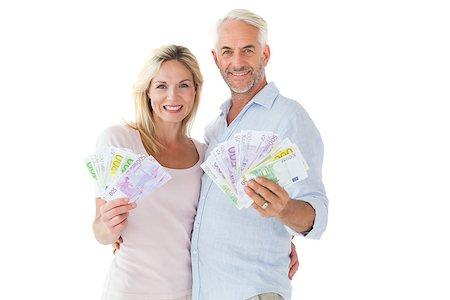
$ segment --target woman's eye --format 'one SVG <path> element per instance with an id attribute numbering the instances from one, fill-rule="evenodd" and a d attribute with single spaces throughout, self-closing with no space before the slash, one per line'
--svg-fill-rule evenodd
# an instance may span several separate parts
<path id="1" fill-rule="evenodd" d="M 180 84 L 181 89 L 182 88 L 186 88 L 190 86 L 189 85 L 185 83 L 184 83 Z"/>
<path id="2" fill-rule="evenodd" d="M 164 89 L 165 87 L 165 85 L 158 85 L 157 84 L 156 89 Z"/>

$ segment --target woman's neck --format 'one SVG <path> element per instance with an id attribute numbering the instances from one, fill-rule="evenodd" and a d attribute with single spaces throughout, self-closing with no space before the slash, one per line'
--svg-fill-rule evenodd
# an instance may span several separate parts
<path id="1" fill-rule="evenodd" d="M 187 138 L 186 134 L 181 130 L 181 126 L 179 125 L 175 125 L 175 123 L 174 126 L 170 125 L 164 126 L 157 126 L 157 128 L 155 136 L 156 140 L 162 145 L 166 147 L 170 147 L 171 145 L 178 144 L 181 142 L 185 142 Z"/>

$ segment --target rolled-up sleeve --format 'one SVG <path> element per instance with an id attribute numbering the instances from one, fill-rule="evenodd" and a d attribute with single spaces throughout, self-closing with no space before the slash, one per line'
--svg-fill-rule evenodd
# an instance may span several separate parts
<path id="1" fill-rule="evenodd" d="M 286 188 L 287 191 L 292 199 L 305 201 L 311 205 L 315 211 L 315 218 L 313 228 L 306 234 L 296 232 L 286 226 L 287 231 L 294 235 L 303 235 L 308 238 L 317 239 L 321 237 L 327 226 L 328 216 L 328 200 L 322 180 L 322 168 L 324 153 L 324 146 L 319 132 L 305 110 L 301 110 L 290 119 L 289 130 L 287 135 L 299 148 L 309 168 L 307 178 Z"/>

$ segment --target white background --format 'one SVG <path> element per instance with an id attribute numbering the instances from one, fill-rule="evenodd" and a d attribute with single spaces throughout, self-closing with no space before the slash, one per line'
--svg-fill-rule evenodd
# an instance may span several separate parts
<path id="1" fill-rule="evenodd" d="M 296 239 L 301 265 L 293 281 L 293 299 L 449 299 L 450 259 L 449 135 L 450 65 L 450 11 L 446 1 L 228 1 L 172 1 L 2 1 L 0 5 L 0 73 L 1 178 L 2 204 L 0 220 L 0 299 L 98 299 L 104 278 L 112 256 L 110 246 L 100 246 L 93 237 L 91 226 L 94 214 L 93 185 L 82 159 L 94 150 L 96 139 L 105 127 L 133 118 L 132 84 L 150 49 L 168 43 L 182 44 L 190 48 L 198 58 L 206 81 L 201 106 L 192 135 L 201 140 L 204 126 L 217 114 L 219 105 L 228 97 L 228 90 L 215 67 L 209 51 L 212 47 L 210 31 L 215 20 L 232 8 L 249 8 L 268 20 L 272 56 L 266 71 L 269 81 L 274 81 L 284 95 L 297 100 L 306 108 L 321 132 L 325 146 L 324 179 L 330 201 L 329 226 L 321 240 Z"/>

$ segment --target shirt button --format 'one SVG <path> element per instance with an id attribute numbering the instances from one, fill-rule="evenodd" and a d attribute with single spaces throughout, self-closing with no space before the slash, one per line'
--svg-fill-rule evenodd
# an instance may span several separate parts
<path id="1" fill-rule="evenodd" d="M 192 252 L 194 255 L 197 255 L 198 251 L 195 249 L 193 249 Z"/>
<path id="2" fill-rule="evenodd" d="M 196 222 L 198 223 L 195 223 L 195 228 L 199 228 L 200 227 L 200 223 Z"/>

